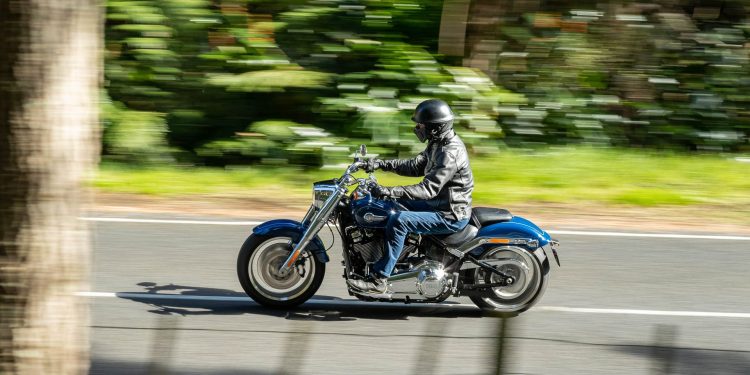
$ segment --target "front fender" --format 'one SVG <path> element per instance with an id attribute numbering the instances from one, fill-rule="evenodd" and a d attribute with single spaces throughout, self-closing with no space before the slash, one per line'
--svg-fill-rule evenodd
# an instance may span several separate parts
<path id="1" fill-rule="evenodd" d="M 277 219 L 275 220 L 267 221 L 253 228 L 253 233 L 258 235 L 267 236 L 271 236 L 275 233 L 283 232 L 287 233 L 291 232 L 297 235 L 294 239 L 296 241 L 301 238 L 305 230 L 300 222 L 287 219 Z M 325 247 L 319 237 L 315 236 L 307 247 L 307 249 L 315 255 L 319 261 L 326 263 L 330 260 L 325 250 Z"/>

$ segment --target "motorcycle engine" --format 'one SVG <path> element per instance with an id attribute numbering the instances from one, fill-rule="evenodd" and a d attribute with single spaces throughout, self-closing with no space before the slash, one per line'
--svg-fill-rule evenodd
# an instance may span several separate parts
<path id="1" fill-rule="evenodd" d="M 383 249 L 384 243 L 382 239 L 376 239 L 365 243 L 353 244 L 353 249 L 362 256 L 363 260 L 368 263 L 375 262 L 381 258 L 384 253 Z"/>
<path id="2" fill-rule="evenodd" d="M 445 253 L 445 250 L 432 242 L 430 242 L 426 245 L 425 254 L 426 258 L 431 260 L 440 261 L 442 260 Z"/>
<path id="3" fill-rule="evenodd" d="M 451 281 L 444 272 L 442 264 L 435 262 L 426 262 L 421 268 L 417 278 L 417 289 L 420 294 L 428 298 L 436 298 L 443 294 L 450 286 Z"/>
<path id="4" fill-rule="evenodd" d="M 408 295 L 414 297 L 415 294 L 428 299 L 434 299 L 443 296 L 450 289 L 452 282 L 450 275 L 446 274 L 441 263 L 435 261 L 425 260 L 408 270 L 399 274 L 395 277 L 389 280 L 390 285 L 389 289 L 395 297 L 402 295 Z"/>
<path id="5" fill-rule="evenodd" d="M 347 229 L 352 243 L 352 247 L 355 252 L 359 254 L 366 263 L 372 263 L 377 261 L 382 258 L 385 254 L 384 240 L 381 233 L 366 229 L 351 227 L 351 229 Z M 415 241 L 412 237 L 408 237 L 402 251 L 402 258 L 416 250 Z"/>

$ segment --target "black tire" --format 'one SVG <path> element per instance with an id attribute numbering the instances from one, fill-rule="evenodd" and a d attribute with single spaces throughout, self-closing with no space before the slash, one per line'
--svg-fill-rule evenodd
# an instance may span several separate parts
<path id="1" fill-rule="evenodd" d="M 502 288 L 494 288 L 495 295 L 486 297 L 472 296 L 470 298 L 477 306 L 483 309 L 497 312 L 510 313 L 520 313 L 527 310 L 537 303 L 543 295 L 548 283 L 549 273 L 549 267 L 548 260 L 543 263 L 535 256 L 526 250 L 518 247 L 510 246 L 506 247 L 497 247 L 486 250 L 479 259 L 493 259 L 493 256 L 500 254 L 502 260 L 502 255 L 507 253 L 520 254 L 525 254 L 526 263 L 531 266 L 535 274 L 533 282 L 536 284 L 526 288 L 522 288 L 517 297 L 505 299 L 498 295 Z M 469 282 L 474 284 L 491 282 L 492 278 L 489 272 L 478 268 L 469 272 Z M 515 282 L 520 283 L 526 281 L 519 278 Z"/>
<path id="2" fill-rule="evenodd" d="M 291 251 L 290 245 L 283 245 L 284 240 L 295 239 L 300 235 L 292 231 L 279 231 L 270 235 L 260 236 L 254 234 L 248 237 L 242 246 L 237 259 L 237 272 L 240 283 L 247 294 L 255 301 L 264 306 L 274 308 L 289 308 L 302 304 L 314 295 L 322 283 L 325 273 L 325 264 L 307 251 L 315 244 L 310 244 L 303 252 L 302 256 L 306 256 L 305 269 L 312 274 L 303 278 L 294 270 L 286 277 L 272 274 L 274 268 L 281 264 L 274 263 L 281 259 L 285 259 Z M 295 277 L 300 279 L 302 283 L 299 288 L 291 290 L 293 296 L 289 297 L 280 292 L 274 293 L 269 283 L 288 283 Z M 264 255 L 257 252 L 269 252 L 274 264 L 263 263 L 264 258 L 259 257 Z M 258 264 L 250 265 L 251 260 Z M 256 272 L 249 271 L 252 267 Z M 267 250 L 273 245 L 273 249 Z"/>

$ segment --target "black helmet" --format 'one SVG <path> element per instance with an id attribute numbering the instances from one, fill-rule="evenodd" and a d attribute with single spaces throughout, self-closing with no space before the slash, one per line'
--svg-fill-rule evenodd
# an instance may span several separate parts
<path id="1" fill-rule="evenodd" d="M 448 135 L 452 129 L 454 115 L 448 104 L 441 100 L 435 99 L 431 99 L 421 102 L 416 108 L 412 120 L 417 123 L 414 132 L 421 143 L 427 140 L 434 140 L 442 138 Z M 421 127 L 419 124 L 425 124 Z"/>
<path id="2" fill-rule="evenodd" d="M 420 103 L 416 108 L 413 115 L 412 120 L 417 123 L 428 124 L 440 124 L 450 122 L 454 119 L 454 115 L 448 104 L 441 100 L 437 99 L 430 99 Z"/>

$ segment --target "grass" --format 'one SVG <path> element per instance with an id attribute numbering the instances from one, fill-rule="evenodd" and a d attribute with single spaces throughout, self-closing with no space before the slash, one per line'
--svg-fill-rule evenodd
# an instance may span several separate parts
<path id="1" fill-rule="evenodd" d="M 529 151 L 510 149 L 491 157 L 472 158 L 472 167 L 476 180 L 474 196 L 475 203 L 492 204 L 535 202 L 562 203 L 595 203 L 613 205 L 647 206 L 725 205 L 750 206 L 750 163 L 738 161 L 734 157 L 718 155 L 689 155 L 636 150 L 578 148 L 561 148 Z M 224 169 L 203 167 L 147 166 L 131 166 L 103 162 L 93 186 L 103 191 L 168 196 L 212 195 L 229 196 L 263 196 L 272 199 L 309 199 L 311 182 L 340 176 L 342 170 L 306 170 L 288 167 L 241 167 Z M 379 182 L 386 185 L 417 183 L 419 179 L 401 177 L 378 171 Z"/>

